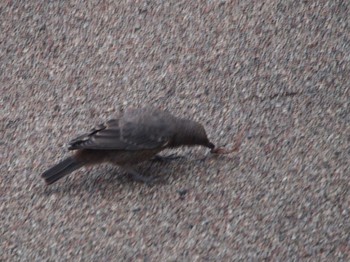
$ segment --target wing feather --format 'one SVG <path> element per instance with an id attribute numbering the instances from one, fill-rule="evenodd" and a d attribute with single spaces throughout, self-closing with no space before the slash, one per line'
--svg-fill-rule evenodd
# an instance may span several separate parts
<path id="1" fill-rule="evenodd" d="M 78 137 L 69 142 L 69 150 L 82 149 L 111 150 L 133 150 L 152 149 L 164 147 L 169 144 L 174 134 L 174 130 L 173 125 L 175 117 L 163 111 L 138 109 L 133 109 L 125 112 L 124 116 L 119 119 L 112 119 L 103 124 L 100 124 L 89 132 Z"/>

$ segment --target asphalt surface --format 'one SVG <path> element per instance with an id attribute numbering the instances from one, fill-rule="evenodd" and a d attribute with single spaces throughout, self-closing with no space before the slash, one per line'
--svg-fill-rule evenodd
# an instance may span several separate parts
<path id="1" fill-rule="evenodd" d="M 40 1 L 2 1 L 0 5 L 0 68 L 1 112 L 0 149 L 1 165 L 0 192 L 0 261 L 235 261 L 240 260 L 311 261 L 350 261 L 350 105 L 350 1 L 271 1 L 187 1 Z M 218 145 L 229 147 L 241 131 L 245 134 L 239 152 L 220 156 L 211 156 L 205 148 L 186 148 L 164 153 L 184 155 L 184 159 L 155 165 L 143 164 L 139 169 L 151 175 L 163 175 L 165 181 L 152 187 L 131 181 L 116 167 L 108 165 L 82 169 L 48 188 L 40 178 L 41 173 L 69 154 L 66 144 L 73 137 L 112 117 L 114 113 L 127 107 L 144 105 L 167 109 L 176 115 L 194 119 L 204 124 L 211 140 Z"/>

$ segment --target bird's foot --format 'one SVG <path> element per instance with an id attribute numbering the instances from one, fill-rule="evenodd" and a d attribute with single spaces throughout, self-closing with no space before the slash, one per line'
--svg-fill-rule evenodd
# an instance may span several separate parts
<path id="1" fill-rule="evenodd" d="M 131 176 L 132 180 L 136 181 L 137 182 L 145 183 L 146 185 L 150 186 L 154 184 L 163 180 L 163 177 L 161 176 L 145 176 L 141 174 L 134 170 L 127 170 L 127 173 Z"/>

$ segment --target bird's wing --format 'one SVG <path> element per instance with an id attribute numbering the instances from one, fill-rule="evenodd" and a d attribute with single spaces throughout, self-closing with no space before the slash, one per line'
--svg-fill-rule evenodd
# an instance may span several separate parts
<path id="1" fill-rule="evenodd" d="M 69 150 L 80 149 L 90 149 L 113 150 L 133 150 L 152 149 L 165 147 L 170 143 L 173 136 L 172 123 L 169 124 L 165 117 L 162 114 L 143 112 L 136 110 L 127 111 L 122 118 L 110 120 L 103 124 L 99 125 L 88 133 L 80 136 L 69 142 Z"/>
<path id="2" fill-rule="evenodd" d="M 120 134 L 119 121 L 118 119 L 113 119 L 101 124 L 94 128 L 89 132 L 79 136 L 69 142 L 69 150 L 80 149 L 114 149 L 118 148 L 125 147 L 120 138 Z"/>

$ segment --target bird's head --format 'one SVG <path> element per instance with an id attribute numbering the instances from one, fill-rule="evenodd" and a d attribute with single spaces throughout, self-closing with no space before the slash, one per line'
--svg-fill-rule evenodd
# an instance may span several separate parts
<path id="1" fill-rule="evenodd" d="M 177 133 L 174 139 L 174 146 L 178 146 L 185 145 L 190 146 L 199 145 L 207 147 L 211 149 L 215 148 L 215 145 L 209 141 L 206 132 L 204 128 L 200 123 L 190 120 L 184 119 L 182 119 L 179 121 Z"/>

